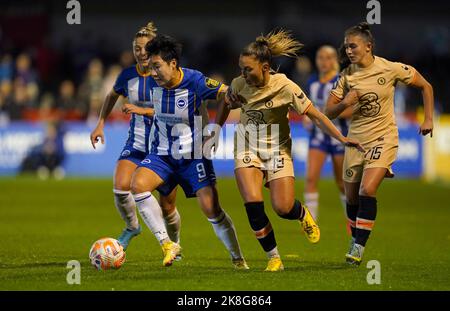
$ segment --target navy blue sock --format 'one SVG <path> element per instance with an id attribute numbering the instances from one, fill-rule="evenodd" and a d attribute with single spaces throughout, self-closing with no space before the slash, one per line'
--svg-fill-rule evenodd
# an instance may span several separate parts
<path id="1" fill-rule="evenodd" d="M 256 236 L 264 251 L 268 252 L 272 250 L 277 246 L 275 236 L 270 222 L 264 210 L 264 202 L 250 202 L 245 204 L 246 210 L 250 225 L 254 232 Z"/>
<path id="2" fill-rule="evenodd" d="M 364 196 L 360 196 L 359 200 L 360 204 L 357 215 L 356 224 L 356 243 L 365 246 L 371 232 L 373 228 L 377 212 L 377 201 L 375 197 Z"/>
<path id="3" fill-rule="evenodd" d="M 356 238 L 356 223 L 357 215 L 359 207 L 359 204 L 355 205 L 349 204 L 347 201 L 346 206 L 347 218 L 350 225 L 352 236 L 354 238 Z"/>
<path id="4" fill-rule="evenodd" d="M 289 213 L 281 215 L 279 216 L 285 219 L 294 220 L 303 220 L 304 214 L 305 216 L 305 212 L 304 208 L 299 200 L 296 199 L 293 206 L 290 211 Z"/>

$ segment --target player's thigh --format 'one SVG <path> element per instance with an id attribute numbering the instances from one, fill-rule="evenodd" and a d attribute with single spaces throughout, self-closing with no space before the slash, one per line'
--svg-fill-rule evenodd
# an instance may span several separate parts
<path id="1" fill-rule="evenodd" d="M 152 192 L 158 187 L 163 184 L 162 178 L 152 170 L 145 167 L 138 167 L 135 171 L 132 178 L 131 185 L 131 189 L 133 193 L 140 193 L 148 191 Z"/>
<path id="2" fill-rule="evenodd" d="M 344 181 L 344 185 L 346 198 L 346 202 L 349 204 L 354 205 L 358 205 L 359 203 L 359 194 L 360 182 L 350 182 Z"/>
<path id="3" fill-rule="evenodd" d="M 211 185 L 202 188 L 196 191 L 197 199 L 201 209 L 205 216 L 210 219 L 218 217 L 220 214 L 221 210 L 219 202 L 218 193 L 215 185 Z"/>
<path id="4" fill-rule="evenodd" d="M 343 193 L 344 191 L 343 176 L 342 178 L 343 173 L 343 169 L 344 155 L 342 154 L 336 154 L 332 156 L 333 169 L 335 180 L 341 192 Z"/>
<path id="5" fill-rule="evenodd" d="M 114 179 L 113 181 L 114 185 L 114 189 L 119 190 L 126 191 L 130 190 L 131 186 L 131 182 L 133 174 L 137 167 L 137 165 L 131 161 L 127 160 L 119 160 L 116 165 L 114 175 Z"/>
<path id="6" fill-rule="evenodd" d="M 305 188 L 306 192 L 317 192 L 317 184 L 320 178 L 322 168 L 327 156 L 325 152 L 319 149 L 314 148 L 310 148 L 308 152 L 307 168 L 306 175 L 306 184 Z"/>
<path id="7" fill-rule="evenodd" d="M 375 197 L 378 189 L 381 183 L 385 177 L 388 169 L 383 167 L 371 167 L 373 168 L 368 168 L 364 170 L 360 187 L 359 191 L 359 195 L 366 196 L 370 196 Z"/>
<path id="8" fill-rule="evenodd" d="M 176 207 L 176 203 L 177 187 L 175 187 L 171 192 L 170 194 L 166 195 L 164 195 L 160 194 L 160 204 L 164 216 L 167 216 L 171 214 L 175 211 Z"/>
<path id="9" fill-rule="evenodd" d="M 235 174 L 238 188 L 243 199 L 245 203 L 252 202 L 259 202 L 263 201 L 263 197 L 262 190 L 264 174 L 259 168 L 253 167 L 235 168 Z"/>
<path id="10" fill-rule="evenodd" d="M 272 206 L 277 214 L 282 215 L 289 213 L 292 208 L 294 204 L 295 198 L 295 181 L 294 177 L 283 177 L 277 179 L 271 180 L 269 184 L 271 199 Z"/>

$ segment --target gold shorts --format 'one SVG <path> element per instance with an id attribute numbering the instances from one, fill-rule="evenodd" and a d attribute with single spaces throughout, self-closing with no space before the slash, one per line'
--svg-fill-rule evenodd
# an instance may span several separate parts
<path id="1" fill-rule="evenodd" d="M 235 170 L 239 168 L 254 167 L 259 168 L 264 174 L 267 186 L 269 182 L 275 179 L 286 177 L 294 177 L 294 170 L 292 158 L 288 153 L 282 152 L 278 155 L 272 156 L 270 159 L 264 160 L 253 152 L 248 151 L 241 153 L 235 157 Z"/>
<path id="2" fill-rule="evenodd" d="M 346 147 L 345 152 L 343 166 L 343 181 L 353 183 L 362 181 L 363 172 L 365 169 L 378 167 L 387 169 L 386 176 L 384 177 L 390 178 L 395 177 L 391 167 L 396 159 L 398 150 L 398 145 L 385 143 L 382 141 L 377 141 L 376 143 L 368 146 L 363 146 L 366 152 L 362 153 L 355 148 Z"/>

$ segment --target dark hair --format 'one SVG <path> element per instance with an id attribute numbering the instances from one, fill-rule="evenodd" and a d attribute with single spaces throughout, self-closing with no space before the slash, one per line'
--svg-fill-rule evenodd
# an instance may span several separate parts
<path id="1" fill-rule="evenodd" d="M 358 24 L 349 28 L 345 31 L 345 36 L 351 35 L 355 35 L 360 36 L 367 42 L 370 42 L 372 46 L 372 55 L 375 48 L 375 40 L 371 32 L 369 24 L 366 22 L 362 22 Z M 342 65 L 349 64 L 350 62 L 346 54 L 344 44 L 342 44 L 339 49 L 339 58 L 340 62 Z"/>
<path id="2" fill-rule="evenodd" d="M 282 29 L 277 31 L 273 31 L 266 35 L 267 36 L 262 35 L 256 38 L 256 40 L 245 47 L 241 53 L 241 55 L 246 56 L 255 56 L 258 61 L 262 62 L 267 62 L 271 65 L 272 58 L 281 56 L 296 57 L 298 52 L 302 47 L 303 45 L 292 37 L 290 32 Z"/>
<path id="3" fill-rule="evenodd" d="M 181 55 L 182 49 L 182 45 L 175 39 L 169 36 L 165 35 L 157 35 L 153 40 L 148 42 L 146 46 L 146 50 L 149 55 L 160 55 L 163 60 L 168 63 L 173 59 L 175 59 L 177 63 L 177 67 L 179 67 L 179 62 Z"/>

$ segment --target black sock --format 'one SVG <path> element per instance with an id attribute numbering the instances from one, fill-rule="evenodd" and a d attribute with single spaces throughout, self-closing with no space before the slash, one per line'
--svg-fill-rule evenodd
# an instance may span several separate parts
<path id="1" fill-rule="evenodd" d="M 373 227 L 377 212 L 377 201 L 375 197 L 364 196 L 360 196 L 360 204 L 357 216 L 356 225 L 356 244 L 361 244 L 359 245 L 365 246 L 370 234 Z"/>
<path id="2" fill-rule="evenodd" d="M 245 204 L 247 214 L 251 227 L 255 233 L 256 237 L 264 250 L 264 251 L 269 252 L 277 246 L 274 233 L 270 222 L 267 216 L 264 211 L 264 202 L 250 202 Z"/>
<path id="3" fill-rule="evenodd" d="M 352 237 L 355 238 L 356 238 L 356 222 L 359 206 L 359 204 L 355 205 L 352 205 L 347 202 L 346 205 L 347 218 L 350 225 Z"/>
<path id="4" fill-rule="evenodd" d="M 280 215 L 281 218 L 292 220 L 303 220 L 304 214 L 305 216 L 305 212 L 304 208 L 299 200 L 296 199 L 293 206 L 289 212 L 290 213 Z"/>

